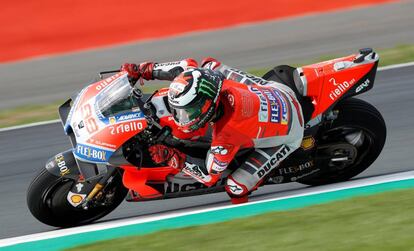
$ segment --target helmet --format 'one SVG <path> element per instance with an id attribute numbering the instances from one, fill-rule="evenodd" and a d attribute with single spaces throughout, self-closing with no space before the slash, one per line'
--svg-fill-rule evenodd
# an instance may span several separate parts
<path id="1" fill-rule="evenodd" d="M 169 88 L 168 96 L 168 100 L 175 122 L 179 125 L 179 129 L 185 132 L 191 132 L 201 128 L 212 119 L 216 111 L 218 100 L 224 77 L 221 73 L 207 69 L 199 68 L 186 70 L 174 79 Z"/>

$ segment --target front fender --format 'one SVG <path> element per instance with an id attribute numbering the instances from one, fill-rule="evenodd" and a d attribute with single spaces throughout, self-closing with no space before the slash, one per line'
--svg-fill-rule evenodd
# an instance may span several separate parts
<path id="1" fill-rule="evenodd" d="M 72 151 L 71 149 L 68 150 L 57 154 L 48 160 L 45 167 L 47 169 L 49 173 L 58 177 L 63 177 L 71 179 L 78 180 L 80 173 L 78 166 Z"/>

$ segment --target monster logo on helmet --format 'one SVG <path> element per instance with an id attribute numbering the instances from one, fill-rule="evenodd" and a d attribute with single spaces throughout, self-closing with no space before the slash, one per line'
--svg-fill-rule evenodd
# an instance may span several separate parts
<path id="1" fill-rule="evenodd" d="M 168 97 L 170 107 L 172 111 L 175 122 L 179 125 L 182 130 L 188 132 L 196 130 L 202 127 L 211 120 L 215 112 L 217 99 L 218 99 L 224 77 L 221 73 L 206 69 L 192 69 L 185 71 L 175 78 L 171 84 Z"/>
<path id="2" fill-rule="evenodd" d="M 203 94 L 212 99 L 214 99 L 216 94 L 217 94 L 217 86 L 203 78 L 198 80 L 198 93 Z"/>

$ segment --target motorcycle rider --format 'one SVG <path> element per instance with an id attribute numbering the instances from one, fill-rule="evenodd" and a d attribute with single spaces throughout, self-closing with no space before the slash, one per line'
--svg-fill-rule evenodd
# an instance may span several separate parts
<path id="1" fill-rule="evenodd" d="M 195 60 L 189 59 L 174 62 L 160 63 L 147 62 L 139 64 L 123 64 L 121 70 L 127 71 L 131 82 L 134 83 L 140 79 L 151 80 L 155 79 L 172 81 L 168 93 L 168 100 L 174 120 L 180 130 L 190 138 L 204 133 L 208 123 L 213 129 L 211 147 L 207 154 L 205 166 L 186 162 L 186 156 L 177 149 L 161 145 L 155 145 L 148 148 L 155 163 L 166 163 L 170 166 L 178 169 L 207 186 L 211 186 L 215 184 L 239 151 L 245 149 L 254 149 L 237 169 L 227 177 L 225 188 L 233 204 L 248 202 L 248 195 L 260 185 L 271 171 L 276 169 L 284 159 L 300 146 L 303 136 L 304 124 L 302 110 L 293 90 L 286 85 L 248 74 L 240 70 L 227 66 L 212 58 L 207 58 L 202 61 L 200 68 Z"/>

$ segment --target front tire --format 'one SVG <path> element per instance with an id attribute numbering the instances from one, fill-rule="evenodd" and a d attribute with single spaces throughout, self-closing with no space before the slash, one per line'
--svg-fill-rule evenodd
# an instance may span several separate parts
<path id="1" fill-rule="evenodd" d="M 354 98 L 350 98 L 339 102 L 333 110 L 338 110 L 338 117 L 326 128 L 321 128 L 323 132 L 319 136 L 318 144 L 323 143 L 339 143 L 350 144 L 344 138 L 352 133 L 361 133 L 363 136 L 359 146 L 355 146 L 356 152 L 356 158 L 353 163 L 341 169 L 324 172 L 298 180 L 299 183 L 310 185 L 321 185 L 338 182 L 346 181 L 366 170 L 377 158 L 381 152 L 385 143 L 386 137 L 386 127 L 384 119 L 378 110 L 370 104 L 362 100 Z M 320 169 L 328 169 L 324 167 Z"/>
<path id="2" fill-rule="evenodd" d="M 94 221 L 103 217 L 115 209 L 124 199 L 128 191 L 122 184 L 122 171 L 116 170 L 115 176 L 112 182 L 113 199 L 111 203 L 107 205 L 101 205 L 87 209 L 77 208 L 73 207 L 67 200 L 67 195 L 75 181 L 58 177 L 53 175 L 43 168 L 41 172 L 36 176 L 30 185 L 27 192 L 27 204 L 30 211 L 34 217 L 43 223 L 51 226 L 60 227 L 68 227 L 86 224 Z"/>

